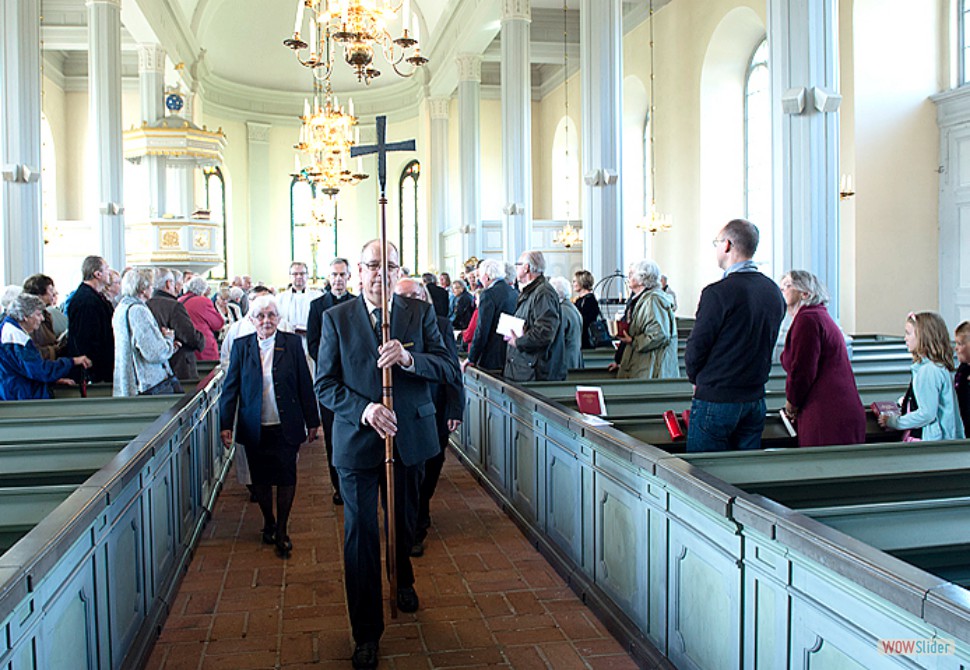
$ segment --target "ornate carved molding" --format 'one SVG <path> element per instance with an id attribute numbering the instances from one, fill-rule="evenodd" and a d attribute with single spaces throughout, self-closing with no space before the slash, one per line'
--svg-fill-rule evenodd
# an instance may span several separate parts
<path id="1" fill-rule="evenodd" d="M 448 120 L 449 116 L 450 100 L 449 98 L 429 98 L 428 102 L 431 120 Z"/>
<path id="2" fill-rule="evenodd" d="M 520 20 L 531 21 L 531 0 L 502 0 L 502 21 L 511 20 Z"/>
<path id="3" fill-rule="evenodd" d="M 248 141 L 251 143 L 268 143 L 272 126 L 271 124 L 252 121 L 246 121 Z"/>
<path id="4" fill-rule="evenodd" d="M 165 50 L 160 45 L 144 45 L 139 47 L 138 52 L 138 66 L 139 72 L 152 73 L 163 73 L 165 68 L 166 56 Z"/>
<path id="5" fill-rule="evenodd" d="M 456 58 L 456 62 L 458 70 L 458 79 L 460 82 L 469 81 L 481 83 L 481 72 L 482 56 L 478 54 L 461 53 Z"/>

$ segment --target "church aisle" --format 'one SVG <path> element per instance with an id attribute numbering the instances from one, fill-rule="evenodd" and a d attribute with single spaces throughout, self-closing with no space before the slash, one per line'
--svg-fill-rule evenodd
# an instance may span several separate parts
<path id="1" fill-rule="evenodd" d="M 433 521 L 424 556 L 413 560 L 422 607 L 416 615 L 401 613 L 396 621 L 389 620 L 382 642 L 380 668 L 387 670 L 500 667 L 526 669 L 555 668 L 624 669 L 637 665 L 454 457 L 449 453 L 432 507 Z M 351 644 L 343 585 L 341 511 L 333 506 L 322 443 L 301 450 L 299 480 L 290 533 L 294 546 L 292 559 L 280 561 L 271 547 L 260 543 L 261 515 L 232 475 L 222 493 L 147 665 L 148 669 L 227 668 L 350 668 Z"/>

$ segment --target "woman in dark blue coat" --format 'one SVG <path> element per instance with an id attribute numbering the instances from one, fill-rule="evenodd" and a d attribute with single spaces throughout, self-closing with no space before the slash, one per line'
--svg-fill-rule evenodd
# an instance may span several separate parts
<path id="1" fill-rule="evenodd" d="M 221 400 L 221 437 L 228 449 L 232 443 L 235 422 L 235 441 L 244 446 L 252 478 L 253 491 L 264 517 L 263 542 L 276 545 L 277 553 L 284 558 L 288 558 L 293 547 L 286 530 L 295 494 L 297 456 L 301 443 L 315 439 L 320 422 L 311 379 L 300 336 L 278 331 L 279 311 L 274 296 L 264 295 L 251 302 L 249 316 L 257 332 L 235 340 Z M 277 486 L 277 510 L 273 515 L 272 486 Z"/>

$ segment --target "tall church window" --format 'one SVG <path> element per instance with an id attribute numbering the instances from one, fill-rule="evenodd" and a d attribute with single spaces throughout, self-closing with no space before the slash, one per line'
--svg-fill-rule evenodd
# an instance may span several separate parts
<path id="1" fill-rule="evenodd" d="M 564 116 L 558 124 L 554 137 L 552 155 L 552 219 L 565 221 L 580 219 L 579 200 L 580 186 L 579 181 L 578 140 L 575 124 L 568 116 Z"/>
<path id="2" fill-rule="evenodd" d="M 420 272 L 419 259 L 420 244 L 418 218 L 418 180 L 420 176 L 420 163 L 415 160 L 408 163 L 402 172 L 399 185 L 400 220 L 399 229 L 400 259 L 403 266 L 413 273 Z"/>
<path id="3" fill-rule="evenodd" d="M 311 252 L 310 236 L 311 232 L 310 227 L 313 221 L 312 208 L 315 190 L 311 184 L 295 175 L 291 181 L 290 192 L 291 227 L 291 260 L 302 260 L 307 263 Z"/>
<path id="4" fill-rule="evenodd" d="M 769 272 L 773 244 L 771 238 L 771 114 L 769 87 L 768 47 L 767 40 L 763 40 L 753 53 L 748 67 L 744 93 L 744 203 L 746 218 L 758 225 L 761 235 L 757 260 L 769 263 L 765 270 Z"/>
<path id="5" fill-rule="evenodd" d="M 227 279 L 228 257 L 228 246 L 225 179 L 222 171 L 219 166 L 204 168 L 203 172 L 205 180 L 206 208 L 210 214 L 210 221 L 219 223 L 221 228 L 221 250 L 224 262 L 212 270 L 209 275 L 211 279 Z"/>

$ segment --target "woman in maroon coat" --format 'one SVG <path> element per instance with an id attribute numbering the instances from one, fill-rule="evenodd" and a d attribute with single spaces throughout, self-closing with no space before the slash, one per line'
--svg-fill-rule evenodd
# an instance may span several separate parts
<path id="1" fill-rule="evenodd" d="M 781 358 L 782 365 L 788 374 L 786 384 L 786 411 L 796 422 L 799 447 L 864 443 L 866 419 L 849 360 L 843 334 L 826 309 L 828 294 L 816 277 L 807 271 L 793 270 L 782 278 L 780 284 L 792 321 Z"/>

